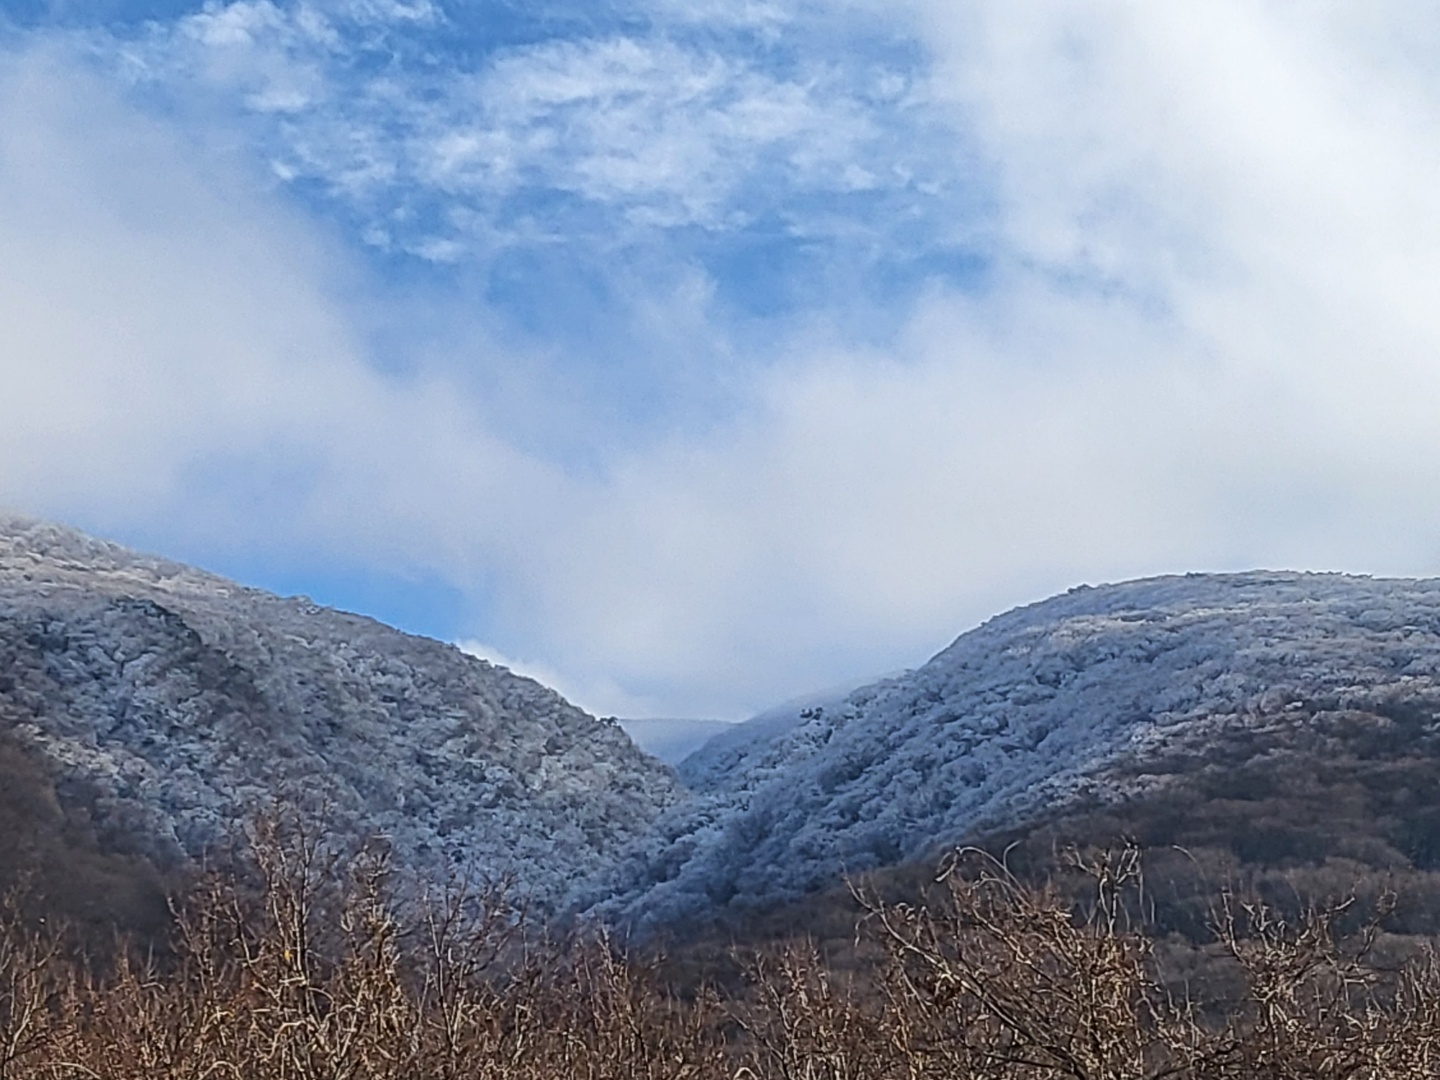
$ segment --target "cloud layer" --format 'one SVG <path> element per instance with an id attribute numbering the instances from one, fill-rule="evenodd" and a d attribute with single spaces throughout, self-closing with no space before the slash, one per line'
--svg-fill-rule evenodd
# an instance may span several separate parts
<path id="1" fill-rule="evenodd" d="M 606 23 L 559 17 L 480 48 L 441 48 L 457 17 L 438 4 L 227 4 L 134 31 L 35 32 L 11 44 L 0 80 L 0 365 L 0 501 L 224 561 L 261 548 L 274 560 L 439 578 L 470 598 L 464 634 L 550 672 L 597 712 L 737 715 L 808 688 L 920 661 L 980 617 L 1084 580 L 1259 565 L 1413 574 L 1440 573 L 1440 314 L 1432 299 L 1440 273 L 1440 92 L 1425 57 L 1440 28 L 1422 5 L 1212 5 L 915 3 L 891 12 L 879 46 L 856 44 L 875 11 L 776 4 L 649 5 Z"/>

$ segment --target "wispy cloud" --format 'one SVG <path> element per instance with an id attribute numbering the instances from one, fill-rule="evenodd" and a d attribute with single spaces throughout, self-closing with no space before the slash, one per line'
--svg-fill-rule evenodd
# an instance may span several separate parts
<path id="1" fill-rule="evenodd" d="M 236 0 L 149 30 L 123 43 L 98 42 L 138 84 L 184 108 L 200 99 L 240 105 L 283 181 L 316 185 L 356 218 L 368 242 L 442 260 L 482 255 L 508 243 L 583 238 L 612 245 L 647 229 L 740 229 L 759 218 L 777 218 L 801 236 L 825 234 L 838 214 L 818 212 L 806 200 L 879 193 L 902 196 L 909 213 L 941 221 L 950 163 L 922 133 L 937 120 L 911 70 L 877 57 L 805 51 L 801 34 L 768 52 L 702 30 L 707 26 L 779 28 L 786 22 L 775 5 L 715 5 L 681 20 L 666 10 L 649 12 L 649 29 L 598 29 L 584 37 L 455 50 L 439 9 L 427 4 L 291 4 Z"/>
<path id="2" fill-rule="evenodd" d="M 860 165 L 877 136 L 871 112 L 846 99 L 827 100 L 827 87 L 816 82 L 780 81 L 720 55 L 683 48 L 671 43 L 619 39 L 549 44 L 503 56 L 471 87 L 470 98 L 482 122 L 468 129 L 457 115 L 433 126 L 442 131 L 423 167 L 426 178 L 443 190 L 512 193 L 522 188 L 564 190 L 592 203 L 617 207 L 633 222 L 662 226 L 740 227 L 748 216 L 765 209 L 753 189 L 769 178 L 779 182 L 770 199 L 781 204 L 795 189 L 842 192 L 874 188 L 897 178 L 877 176 Z"/>

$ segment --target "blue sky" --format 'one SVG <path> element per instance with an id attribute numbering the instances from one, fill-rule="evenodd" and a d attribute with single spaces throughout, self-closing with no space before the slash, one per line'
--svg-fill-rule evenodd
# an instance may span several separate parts
<path id="1" fill-rule="evenodd" d="M 983 617 L 1075 584 L 1160 572 L 1269 566 L 1412 574 L 1440 573 L 1440 304 L 1440 92 L 1431 62 L 1440 20 L 1422 3 L 1215 2 L 1199 8 L 1114 2 L 667 0 L 534 4 L 424 0 L 0 1 L 0 503 L 458 642 L 542 676 L 597 713 L 739 717 L 804 690 L 917 663 Z"/>

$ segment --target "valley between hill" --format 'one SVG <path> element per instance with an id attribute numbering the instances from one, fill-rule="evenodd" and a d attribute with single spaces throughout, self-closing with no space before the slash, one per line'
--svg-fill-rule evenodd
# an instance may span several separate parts
<path id="1" fill-rule="evenodd" d="M 232 840 L 248 816 L 277 801 L 304 802 L 350 843 L 383 836 L 398 870 L 421 884 L 463 875 L 505 880 L 539 910 L 595 917 L 641 934 L 778 933 L 783 926 L 828 925 L 821 910 L 846 874 L 909 889 L 957 842 L 1016 847 L 1011 858 L 1042 876 L 1056 849 L 1134 841 L 1148 848 L 1157 914 L 1168 929 L 1194 935 L 1206 917 L 1194 899 L 1218 882 L 1242 881 L 1275 897 L 1395 883 L 1403 893 L 1390 924 L 1406 933 L 1433 933 L 1440 917 L 1440 582 L 1272 572 L 1176 576 L 1078 590 L 992 618 L 920 667 L 856 689 L 783 707 L 725 731 L 672 769 L 638 751 L 617 725 L 588 716 L 543 686 L 445 646 L 295 598 L 280 598 L 38 521 L 0 520 L 0 873 L 27 874 L 73 918 L 148 925 L 163 917 L 162 889 Z"/>

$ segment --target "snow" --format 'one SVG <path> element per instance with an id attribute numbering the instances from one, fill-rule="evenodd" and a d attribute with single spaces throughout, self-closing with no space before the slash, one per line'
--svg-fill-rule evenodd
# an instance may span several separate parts
<path id="1" fill-rule="evenodd" d="M 663 817 L 623 858 L 610 895 L 594 893 L 595 911 L 644 923 L 692 917 L 720 908 L 759 907 L 834 883 L 841 874 L 928 855 L 978 829 L 1009 824 L 1080 799 L 1124 797 L 1117 765 L 1229 729 L 1274 721 L 1300 723 L 1318 710 L 1352 708 L 1396 698 L 1440 697 L 1440 583 L 1320 574 L 1260 573 L 1164 577 L 1096 588 L 1084 588 L 997 617 L 959 639 L 918 670 L 875 682 L 832 702 L 778 710 L 713 741 L 678 766 L 696 795 Z"/>
<path id="2" fill-rule="evenodd" d="M 871 867 L 927 856 L 967 835 L 1087 800 L 1116 800 L 1157 781 L 1143 766 L 1169 753 L 1197 753 L 1248 728 L 1304 725 L 1327 713 L 1403 699 L 1440 705 L 1440 582 L 1278 572 L 1164 577 L 1073 591 L 990 619 L 916 670 L 790 702 L 721 732 L 672 770 L 638 750 L 615 721 L 595 720 L 536 682 L 446 646 L 296 598 L 283 599 L 29 519 L 0 519 L 0 734 L 30 742 L 54 762 L 61 798 L 83 808 L 104 841 L 167 862 L 202 854 L 276 794 L 326 803 L 335 829 L 389 838 L 400 866 L 426 878 L 455 869 L 513 876 L 544 905 L 573 906 L 638 926 L 783 901 Z"/>
<path id="3" fill-rule="evenodd" d="M 616 725 L 594 719 L 538 683 L 445 646 L 297 598 L 281 599 L 166 560 L 148 558 L 59 527 L 18 518 L 0 520 L 0 729 L 41 748 L 58 767 L 62 796 L 84 805 L 103 839 L 166 863 L 201 854 L 230 837 L 239 822 L 277 796 L 325 806 L 331 827 L 357 836 L 385 835 L 401 867 L 425 878 L 456 871 L 487 877 L 513 875 L 538 902 L 557 904 L 581 881 L 603 869 L 618 847 L 639 834 L 681 796 L 672 771 L 640 752 Z"/>

